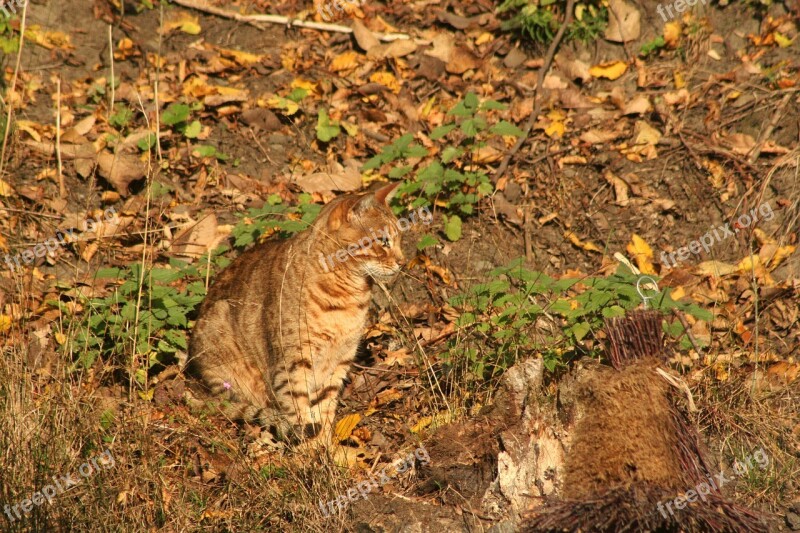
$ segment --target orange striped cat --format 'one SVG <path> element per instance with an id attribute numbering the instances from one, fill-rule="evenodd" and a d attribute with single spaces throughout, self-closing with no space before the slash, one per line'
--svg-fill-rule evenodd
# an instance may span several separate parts
<path id="1" fill-rule="evenodd" d="M 365 325 L 374 281 L 390 279 L 400 270 L 403 258 L 397 220 L 387 204 L 399 183 L 394 183 L 371 193 L 344 195 L 327 204 L 309 228 L 289 239 L 272 239 L 256 245 L 232 262 L 216 279 L 201 306 L 190 342 L 188 368 L 212 394 L 222 399 L 222 412 L 234 419 L 259 422 L 277 439 L 295 443 L 303 438 L 329 445 L 338 396 L 354 359 Z"/>

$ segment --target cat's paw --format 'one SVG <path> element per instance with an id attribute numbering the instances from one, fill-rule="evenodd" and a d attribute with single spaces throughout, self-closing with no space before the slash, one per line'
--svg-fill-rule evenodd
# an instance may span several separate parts
<path id="1" fill-rule="evenodd" d="M 286 449 L 286 444 L 278 440 L 270 431 L 262 430 L 261 435 L 247 446 L 247 457 L 255 460 L 266 455 L 272 455 Z"/>

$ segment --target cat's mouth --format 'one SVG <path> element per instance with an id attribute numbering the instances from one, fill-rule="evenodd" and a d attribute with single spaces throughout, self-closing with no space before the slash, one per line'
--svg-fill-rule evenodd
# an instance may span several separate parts
<path id="1" fill-rule="evenodd" d="M 394 265 L 376 264 L 367 263 L 364 269 L 366 275 L 379 280 L 387 280 L 392 278 L 402 269 L 402 265 L 395 263 Z"/>

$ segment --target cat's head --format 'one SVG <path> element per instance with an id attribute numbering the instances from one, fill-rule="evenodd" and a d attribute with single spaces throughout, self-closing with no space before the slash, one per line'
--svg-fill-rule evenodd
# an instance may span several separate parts
<path id="1" fill-rule="evenodd" d="M 395 275 L 402 266 L 404 258 L 401 248 L 400 233 L 397 219 L 388 205 L 389 201 L 400 183 L 396 182 L 380 189 L 375 192 L 344 196 L 336 199 L 327 205 L 320 214 L 319 227 L 324 250 L 319 263 L 326 271 L 344 269 L 355 270 L 367 277 L 378 279 L 387 279 Z"/>

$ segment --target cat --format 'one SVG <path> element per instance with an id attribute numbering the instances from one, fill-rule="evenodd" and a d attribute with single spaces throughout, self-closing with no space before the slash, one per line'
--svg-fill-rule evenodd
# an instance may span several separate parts
<path id="1" fill-rule="evenodd" d="M 397 220 L 388 205 L 399 183 L 392 183 L 373 193 L 349 194 L 338 197 L 326 205 L 310 227 L 288 239 L 272 239 L 256 245 L 241 255 L 219 274 L 201 305 L 189 344 L 188 371 L 198 378 L 206 391 L 222 399 L 222 411 L 232 419 L 258 423 L 278 440 L 295 444 L 302 440 L 317 441 L 325 446 L 331 443 L 333 422 L 339 394 L 356 354 L 366 322 L 374 282 L 392 279 L 401 269 L 403 257 Z"/>

